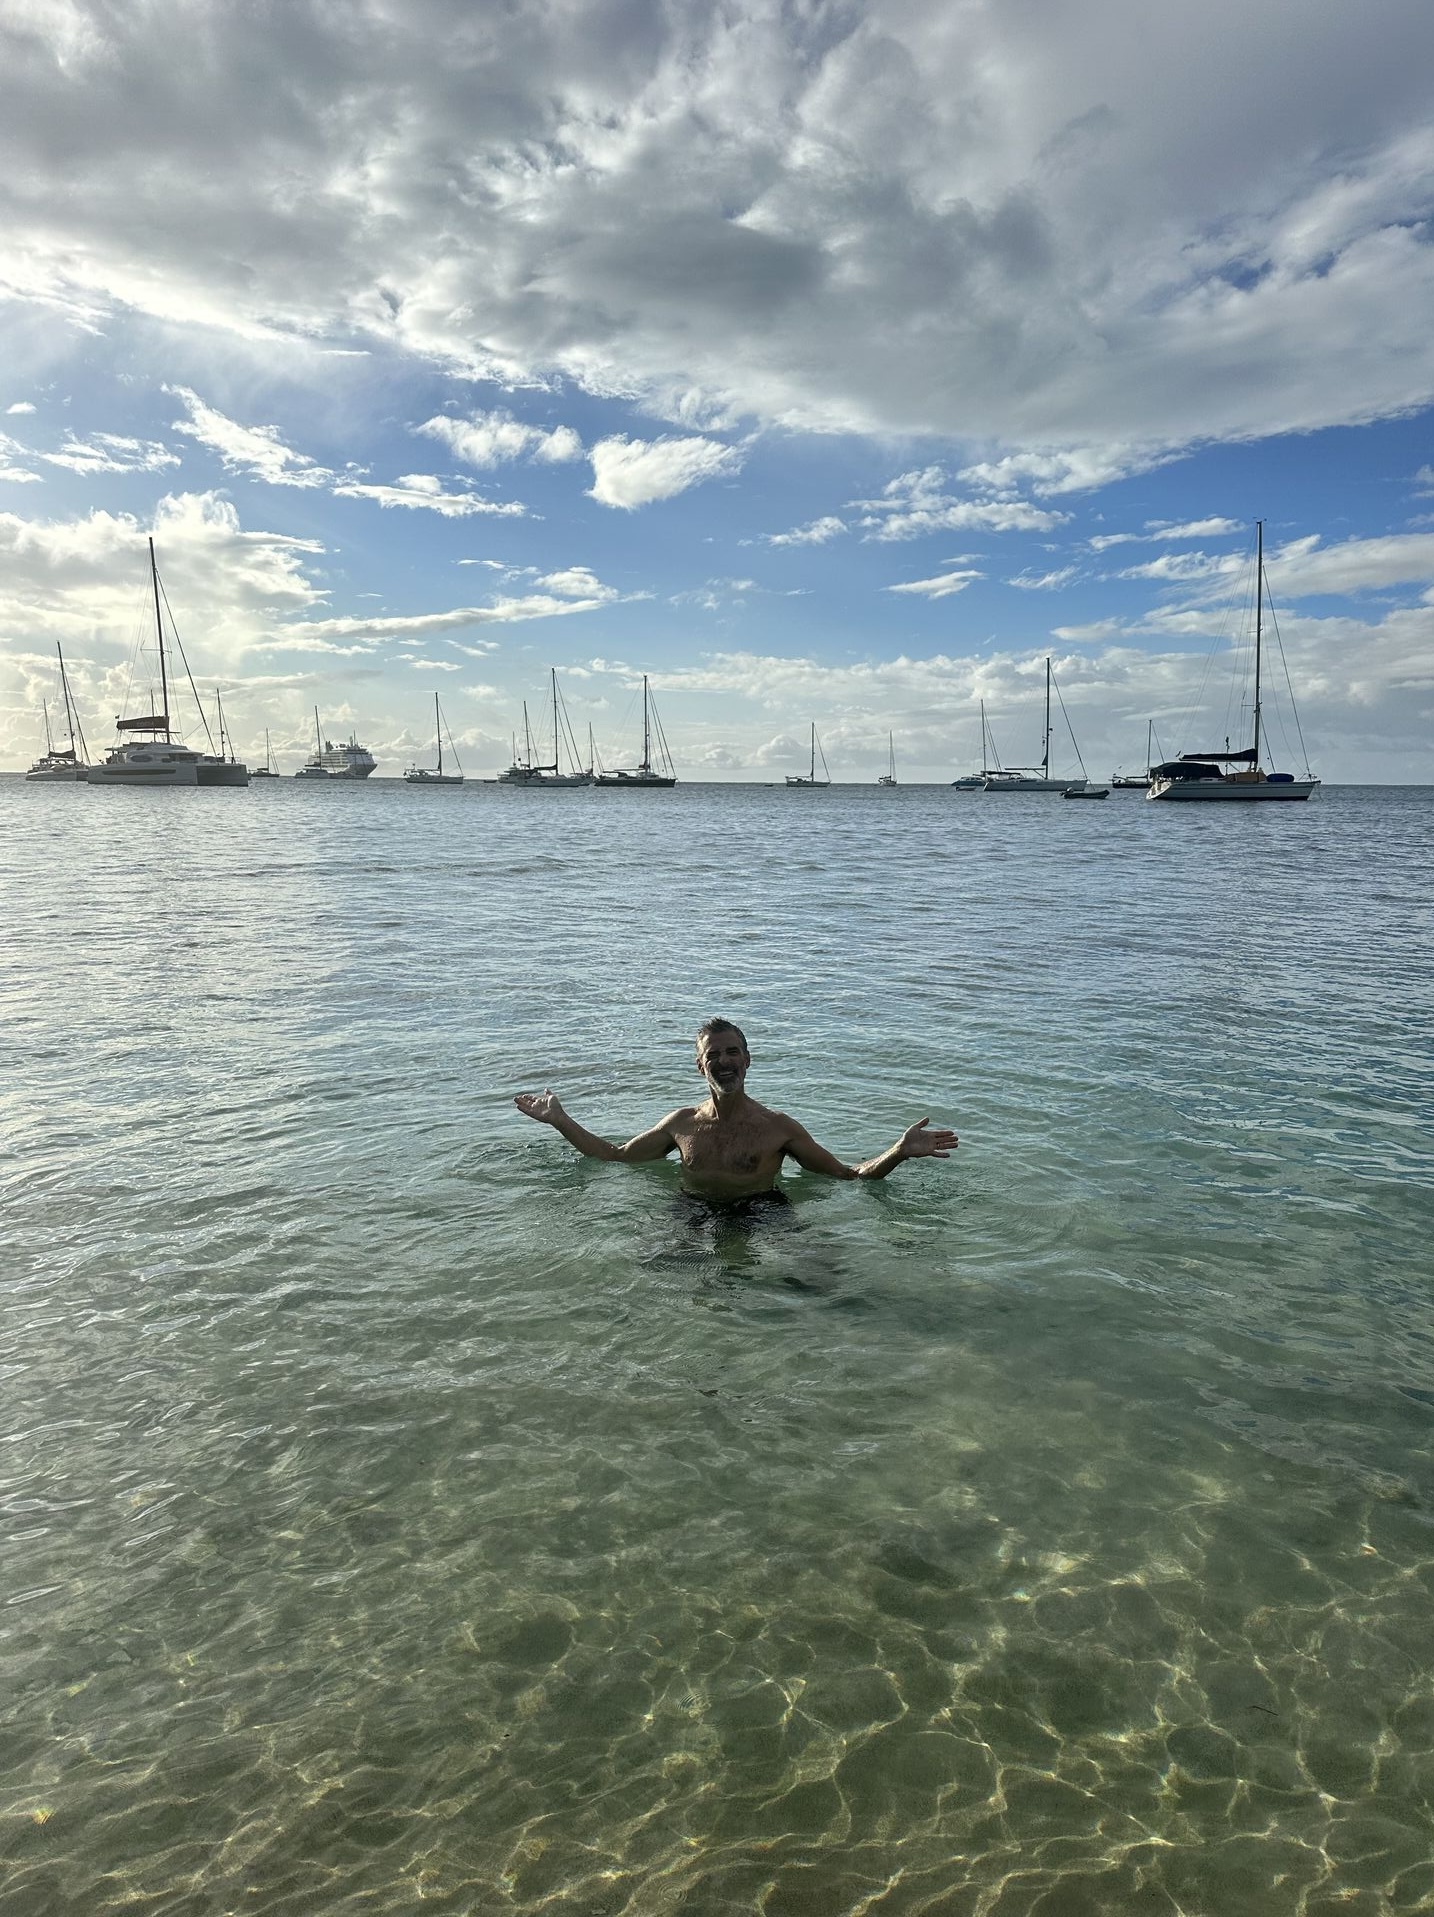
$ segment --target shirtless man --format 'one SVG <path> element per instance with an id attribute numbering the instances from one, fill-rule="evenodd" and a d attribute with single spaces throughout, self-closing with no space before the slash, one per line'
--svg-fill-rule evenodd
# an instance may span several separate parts
<path id="1" fill-rule="evenodd" d="M 656 1161 L 676 1151 L 681 1159 L 683 1187 L 705 1198 L 731 1201 L 773 1192 L 785 1158 L 790 1156 L 800 1167 L 844 1180 L 884 1178 L 907 1158 L 948 1157 L 959 1141 L 949 1129 L 928 1130 L 927 1117 L 912 1125 L 894 1145 L 860 1165 L 848 1166 L 824 1148 L 793 1118 L 760 1105 L 746 1093 L 745 1080 L 751 1061 L 744 1035 L 735 1025 L 721 1018 L 709 1020 L 697 1034 L 697 1070 L 705 1078 L 710 1094 L 701 1104 L 672 1111 L 653 1128 L 620 1145 L 598 1137 L 573 1121 L 552 1092 L 518 1094 L 514 1104 L 531 1119 L 551 1125 L 584 1156 L 628 1164 Z"/>

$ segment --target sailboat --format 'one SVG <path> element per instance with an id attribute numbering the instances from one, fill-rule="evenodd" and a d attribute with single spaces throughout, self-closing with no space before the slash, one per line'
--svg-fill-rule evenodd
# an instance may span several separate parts
<path id="1" fill-rule="evenodd" d="M 786 775 L 785 783 L 788 788 L 822 788 L 829 787 L 831 782 L 825 760 L 818 743 L 814 722 L 811 727 L 811 749 L 809 774 L 805 775 Z M 820 779 L 816 775 L 816 764 L 819 753 L 821 757 L 823 775 Z"/>
<path id="2" fill-rule="evenodd" d="M 983 780 L 983 791 L 987 793 L 1040 793 L 1062 797 L 1068 790 L 1084 788 L 1089 782 L 1086 778 L 1051 777 L 1049 768 L 1051 732 L 1050 701 L 1052 681 L 1051 662 L 1048 656 L 1045 662 L 1045 712 L 1043 756 L 1038 767 L 988 771 Z"/>
<path id="3" fill-rule="evenodd" d="M 1148 723 L 1145 771 L 1141 773 L 1127 774 L 1118 771 L 1111 776 L 1110 784 L 1115 789 L 1148 790 L 1151 768 L 1154 764 L 1153 753 L 1153 719 Z"/>
<path id="4" fill-rule="evenodd" d="M 1253 705 L 1251 745 L 1232 751 L 1227 738 L 1224 751 L 1182 754 L 1178 759 L 1151 766 L 1148 801 L 1202 801 L 1235 802 L 1308 800 L 1319 788 L 1321 782 L 1306 769 L 1301 780 L 1289 773 L 1266 771 L 1261 764 L 1262 745 L 1268 748 L 1268 737 L 1262 733 L 1262 641 L 1266 581 L 1263 559 L 1263 520 L 1256 523 Z"/>
<path id="5" fill-rule="evenodd" d="M 593 771 L 580 767 L 558 688 L 555 669 L 550 668 L 554 742 L 552 762 L 536 763 L 533 754 L 533 743 L 526 702 L 524 702 L 524 755 L 520 760 L 515 749 L 513 763 L 497 776 L 497 782 L 505 785 L 547 789 L 587 786 L 593 783 Z M 572 770 L 566 773 L 561 770 L 561 744 L 565 728 L 567 733 L 569 760 Z"/>
<path id="6" fill-rule="evenodd" d="M 316 705 L 314 709 L 316 743 L 315 754 L 300 767 L 296 771 L 293 776 L 297 778 L 326 780 L 330 775 L 324 761 L 322 736 L 318 709 Z"/>
<path id="7" fill-rule="evenodd" d="M 454 765 L 458 766 L 457 772 L 445 772 L 443 760 L 443 725 L 438 696 L 435 692 L 435 726 L 437 746 L 437 769 L 413 765 L 403 774 L 405 782 L 430 786 L 455 786 L 463 784 L 464 776 L 450 738 L 450 756 Z"/>
<path id="8" fill-rule="evenodd" d="M 593 772 L 593 781 L 597 786 L 631 788 L 673 788 L 677 782 L 671 758 L 655 705 L 650 696 L 648 677 L 643 674 L 643 748 L 641 762 L 635 767 Z M 660 763 L 655 769 L 651 762 L 651 745 L 654 726 L 659 745 Z"/>
<path id="9" fill-rule="evenodd" d="M 131 734 L 110 750 L 102 762 L 87 767 L 87 782 L 94 785 L 159 786 L 248 786 L 249 774 L 246 764 L 213 752 L 205 754 L 181 743 L 174 735 L 170 705 L 164 622 L 161 612 L 161 591 L 153 540 L 149 538 L 150 575 L 160 673 L 160 709 L 155 711 L 152 693 L 149 713 L 115 719 L 117 732 Z M 200 719 L 208 735 L 208 726 L 200 707 Z M 184 661 L 192 692 L 193 680 Z"/>
<path id="10" fill-rule="evenodd" d="M 877 779 L 878 786 L 887 787 L 894 787 L 898 784 L 895 772 L 894 747 L 894 737 L 890 731 L 888 737 L 889 743 L 888 770 Z"/>
<path id="11" fill-rule="evenodd" d="M 263 778 L 274 778 L 279 776 L 273 764 L 269 730 L 265 729 L 265 760 L 263 765 L 252 770 L 250 775 L 251 780 Z"/>
<path id="12" fill-rule="evenodd" d="M 25 775 L 27 782 L 56 782 L 85 783 L 88 775 L 87 750 L 82 729 L 70 694 L 61 648 L 57 645 L 61 688 L 70 742 L 68 748 L 56 748 L 51 737 L 47 705 L 42 702 L 47 752 L 30 767 Z"/>
<path id="13" fill-rule="evenodd" d="M 988 751 L 988 731 L 983 701 L 980 701 L 980 710 L 982 771 L 958 776 L 950 783 L 954 789 L 969 791 L 981 790 L 987 777 Z"/>

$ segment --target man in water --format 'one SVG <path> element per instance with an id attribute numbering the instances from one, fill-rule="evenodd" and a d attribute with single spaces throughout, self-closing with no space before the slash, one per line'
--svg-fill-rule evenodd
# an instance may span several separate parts
<path id="1" fill-rule="evenodd" d="M 784 1159 L 790 1157 L 802 1168 L 844 1180 L 884 1178 L 907 1158 L 947 1158 L 959 1141 L 949 1129 L 928 1130 L 928 1117 L 910 1126 L 898 1141 L 876 1157 L 851 1167 L 826 1150 L 793 1118 L 760 1105 L 746 1091 L 745 1082 L 751 1059 L 742 1030 L 725 1019 L 713 1018 L 697 1034 L 697 1070 L 705 1078 L 710 1094 L 702 1103 L 672 1111 L 653 1128 L 620 1145 L 598 1137 L 573 1121 L 552 1092 L 518 1094 L 514 1104 L 531 1119 L 551 1125 L 584 1156 L 630 1165 L 656 1161 L 676 1151 L 681 1159 L 683 1187 L 705 1198 L 728 1201 L 746 1199 L 775 1191 Z"/>

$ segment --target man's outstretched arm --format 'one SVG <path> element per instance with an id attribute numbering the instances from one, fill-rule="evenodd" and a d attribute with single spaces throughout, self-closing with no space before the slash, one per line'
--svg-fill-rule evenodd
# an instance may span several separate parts
<path id="1" fill-rule="evenodd" d="M 897 1142 L 879 1155 L 856 1166 L 846 1165 L 814 1140 L 802 1127 L 795 1125 L 785 1150 L 803 1168 L 844 1179 L 860 1178 L 883 1179 L 906 1159 L 931 1157 L 947 1158 L 959 1143 L 956 1133 L 946 1129 L 928 1130 L 930 1118 L 923 1118 L 907 1130 Z"/>
<path id="2" fill-rule="evenodd" d="M 604 1161 L 634 1164 L 661 1159 L 675 1149 L 676 1140 L 670 1129 L 670 1118 L 624 1144 L 616 1144 L 586 1130 L 567 1114 L 555 1094 L 546 1092 L 516 1095 L 514 1102 L 520 1111 L 536 1121 L 550 1125 L 583 1155 Z"/>

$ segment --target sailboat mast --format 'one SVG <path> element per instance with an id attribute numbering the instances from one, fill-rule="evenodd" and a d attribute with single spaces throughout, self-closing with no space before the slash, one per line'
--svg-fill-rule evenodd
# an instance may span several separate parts
<path id="1" fill-rule="evenodd" d="M 1257 540 L 1257 594 L 1255 640 L 1254 707 L 1254 766 L 1258 768 L 1259 760 L 1261 717 L 1261 659 L 1263 580 L 1263 520 L 1256 522 Z"/>
<path id="2" fill-rule="evenodd" d="M 1152 747 L 1153 743 L 1153 720 L 1148 720 L 1147 743 L 1147 765 L 1146 770 L 1148 779 L 1153 761 Z"/>
<path id="3" fill-rule="evenodd" d="M 75 717 L 68 689 L 67 677 L 60 645 L 57 642 L 57 658 L 59 663 L 62 694 L 64 700 L 70 744 L 71 755 L 75 757 Z"/>
<path id="4" fill-rule="evenodd" d="M 221 759 L 225 757 L 226 739 L 226 730 L 222 707 L 222 698 L 219 690 L 216 686 L 215 698 L 218 715 L 220 736 L 219 745 Z"/>
<path id="5" fill-rule="evenodd" d="M 558 699 L 555 668 L 550 668 L 552 695 L 554 732 L 554 764 L 553 768 L 555 775 L 560 772 L 560 745 L 558 723 Z"/>
<path id="6" fill-rule="evenodd" d="M 319 710 L 316 704 L 314 710 L 316 733 L 316 762 L 322 769 L 322 762 L 323 758 L 322 749 L 321 731 L 319 717 Z"/>
<path id="7" fill-rule="evenodd" d="M 1048 655 L 1045 663 L 1046 673 L 1044 749 L 1042 763 L 1043 776 L 1049 778 L 1050 705 L 1051 663 Z"/>
<path id="8" fill-rule="evenodd" d="M 811 783 L 815 784 L 815 725 L 812 721 L 811 732 L 811 754 L 810 777 Z"/>
<path id="9" fill-rule="evenodd" d="M 157 568 L 152 535 L 148 540 L 149 554 L 151 563 L 152 585 L 161 676 L 162 703 L 164 720 L 165 742 L 170 743 L 171 739 L 166 670 Z"/>
<path id="10" fill-rule="evenodd" d="M 650 769 L 649 712 L 648 707 L 648 676 L 644 673 L 643 680 L 644 718 L 644 737 L 641 770 L 646 771 Z"/>
<path id="11" fill-rule="evenodd" d="M 54 751 L 48 716 L 48 706 L 46 701 L 42 698 L 42 711 L 46 741 L 46 757 L 52 756 Z"/>
<path id="12" fill-rule="evenodd" d="M 440 776 L 442 772 L 442 734 L 438 695 L 435 692 L 435 723 L 437 742 L 437 769 Z"/>

